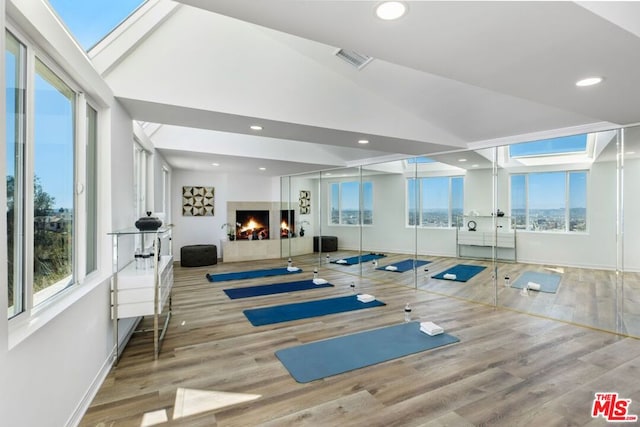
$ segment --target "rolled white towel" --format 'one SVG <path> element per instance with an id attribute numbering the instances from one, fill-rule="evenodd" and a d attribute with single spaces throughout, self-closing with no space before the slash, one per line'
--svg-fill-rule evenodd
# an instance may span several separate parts
<path id="1" fill-rule="evenodd" d="M 540 291 L 541 287 L 541 285 L 537 283 L 533 282 L 528 282 L 527 285 L 527 287 L 529 290 Z"/>
<path id="2" fill-rule="evenodd" d="M 444 329 L 438 325 L 434 323 L 429 321 L 430 322 L 421 322 L 420 325 L 420 330 L 425 333 L 431 336 L 441 334 L 444 332 Z"/>
<path id="3" fill-rule="evenodd" d="M 449 280 L 456 280 L 457 278 L 458 277 L 454 274 L 450 273 L 447 273 L 443 275 L 443 278 Z"/>
<path id="4" fill-rule="evenodd" d="M 327 284 L 328 282 L 327 280 L 320 278 L 316 278 L 318 279 L 313 279 L 313 283 L 316 285 Z"/>
<path id="5" fill-rule="evenodd" d="M 375 297 L 371 295 L 367 294 L 359 294 L 357 297 L 357 299 L 361 302 L 366 303 L 371 302 L 375 300 Z"/>
<path id="6" fill-rule="evenodd" d="M 385 270 L 392 271 L 396 271 L 399 269 L 395 266 L 391 265 L 385 267 Z"/>
<path id="7" fill-rule="evenodd" d="M 335 263 L 340 264 L 347 264 L 347 261 L 343 259 L 338 259 L 340 260 L 335 261 Z"/>
<path id="8" fill-rule="evenodd" d="M 297 267 L 287 267 L 287 269 L 289 272 L 293 272 L 298 271 L 301 269 Z"/>

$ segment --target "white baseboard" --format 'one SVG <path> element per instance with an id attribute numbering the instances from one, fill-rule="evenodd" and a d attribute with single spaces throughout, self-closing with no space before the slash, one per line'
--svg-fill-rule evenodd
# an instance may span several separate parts
<path id="1" fill-rule="evenodd" d="M 116 348 L 115 345 L 92 382 L 89 388 L 82 399 L 77 406 L 65 425 L 68 427 L 77 427 L 80 423 L 84 415 L 109 373 L 113 365 L 115 358 Z"/>

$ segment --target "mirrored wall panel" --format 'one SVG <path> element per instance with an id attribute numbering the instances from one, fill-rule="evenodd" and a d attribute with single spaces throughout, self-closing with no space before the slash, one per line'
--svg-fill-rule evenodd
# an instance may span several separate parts
<path id="1" fill-rule="evenodd" d="M 617 183 L 619 170 L 617 165 L 618 131 L 609 131 L 515 144 L 498 148 L 497 208 L 503 209 L 516 239 L 514 261 L 507 263 L 498 258 L 499 303 L 504 306 L 547 317 L 609 330 L 616 331 L 617 314 L 616 301 L 619 286 L 617 279 L 617 246 L 618 196 Z"/>
<path id="2" fill-rule="evenodd" d="M 640 222 L 640 202 L 633 191 L 640 180 L 640 128 L 633 127 L 496 147 L 424 156 L 282 178 L 281 237 L 282 256 L 312 266 L 346 292 L 365 292 L 372 284 L 408 287 L 434 295 L 454 297 L 633 336 L 640 336 Z"/>

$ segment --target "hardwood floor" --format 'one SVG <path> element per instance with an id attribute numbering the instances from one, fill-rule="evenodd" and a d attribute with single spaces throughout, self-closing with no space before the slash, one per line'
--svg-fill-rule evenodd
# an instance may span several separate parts
<path id="1" fill-rule="evenodd" d="M 316 261 L 313 257 L 297 257 L 294 264 L 305 270 L 294 278 L 281 276 L 232 282 L 210 283 L 203 277 L 207 273 L 283 266 L 283 260 L 219 264 L 213 267 L 191 268 L 175 267 L 173 316 L 158 361 L 153 361 L 151 336 L 134 334 L 118 365 L 114 367 L 82 420 L 81 426 L 141 426 L 155 415 L 169 419 L 160 425 L 206 426 L 457 426 L 478 425 L 585 426 L 607 425 L 603 418 L 592 419 L 591 408 L 595 392 L 618 392 L 621 398 L 632 399 L 629 413 L 640 414 L 640 340 L 465 300 L 474 295 L 482 302 L 492 302 L 491 290 L 485 295 L 492 269 L 485 269 L 473 284 L 445 287 L 422 271 L 418 289 L 413 288 L 413 273 L 373 272 L 370 266 L 320 265 L 320 275 L 336 287 L 235 300 L 228 299 L 221 289 L 310 278 Z M 304 343 L 402 322 L 404 303 L 412 303 L 414 320 L 432 320 L 460 339 L 458 343 L 308 383 L 298 384 L 273 354 L 276 350 Z M 355 282 L 358 291 L 375 295 L 387 306 L 254 328 L 241 313 L 243 309 L 350 294 L 350 282 Z M 206 392 L 215 392 L 261 395 L 256 399 L 211 410 L 222 398 Z M 433 261 L 429 266 L 430 273 L 458 260 L 427 258 Z M 561 295 L 558 305 L 579 303 Z M 537 296 L 527 301 L 534 307 Z M 600 292 L 595 286 L 587 295 Z"/>

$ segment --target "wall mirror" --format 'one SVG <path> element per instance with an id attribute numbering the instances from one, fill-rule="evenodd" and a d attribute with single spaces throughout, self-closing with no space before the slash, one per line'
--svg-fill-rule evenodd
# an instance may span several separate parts
<path id="1" fill-rule="evenodd" d="M 617 224 L 619 219 L 618 180 L 620 171 L 617 163 L 619 131 L 607 131 L 497 147 L 497 207 L 505 210 L 515 235 L 517 251 L 513 260 L 505 260 L 498 256 L 498 300 L 501 305 L 521 311 L 579 324 L 615 331 L 617 319 L 616 296 L 620 288 L 617 278 L 619 269 L 617 254 Z"/>

